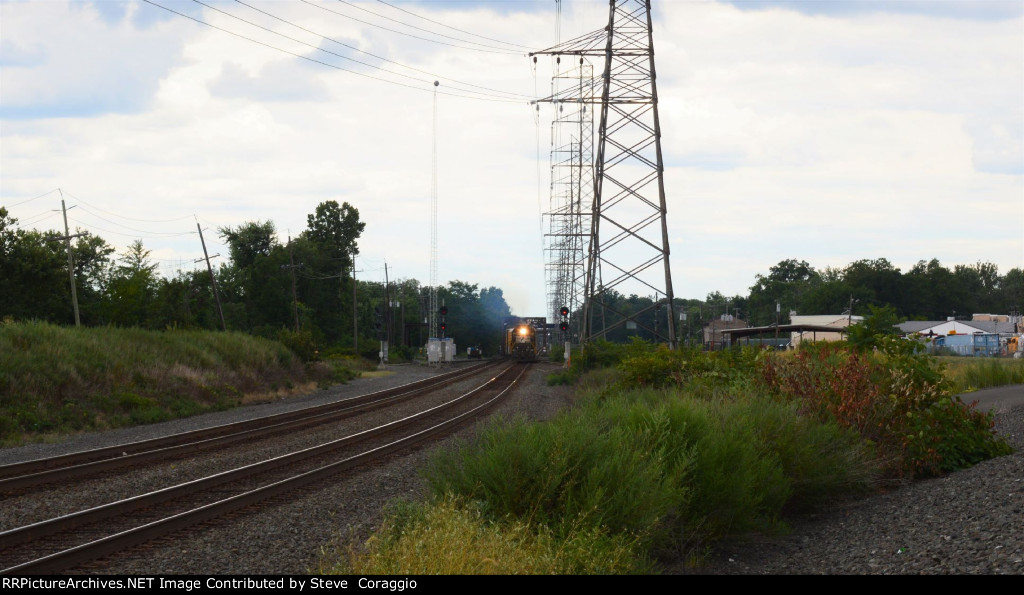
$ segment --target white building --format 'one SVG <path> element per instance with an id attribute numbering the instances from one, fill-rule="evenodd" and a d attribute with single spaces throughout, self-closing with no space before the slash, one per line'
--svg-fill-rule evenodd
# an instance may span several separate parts
<path id="1" fill-rule="evenodd" d="M 813 335 L 809 332 L 791 332 L 791 345 L 796 348 L 802 340 L 831 341 L 846 340 L 846 329 L 851 323 L 855 324 L 864 320 L 863 316 L 843 314 L 803 315 L 798 315 L 790 313 L 790 325 L 804 325 L 820 327 L 832 327 L 837 329 L 835 333 L 830 332 L 814 331 Z"/>

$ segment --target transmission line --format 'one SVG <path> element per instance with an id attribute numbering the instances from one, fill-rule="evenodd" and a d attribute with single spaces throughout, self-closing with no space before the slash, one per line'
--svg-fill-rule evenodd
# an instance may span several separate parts
<path id="1" fill-rule="evenodd" d="M 460 29 L 444 23 L 427 18 L 382 0 L 376 0 L 379 2 L 394 9 L 426 21 L 469 35 L 490 41 L 525 49 L 532 49 L 531 47 L 495 39 L 484 36 Z"/>
<path id="2" fill-rule="evenodd" d="M 345 72 L 366 78 L 419 91 L 429 90 L 411 85 L 374 76 L 345 68 L 306 56 L 254 39 L 207 22 L 159 4 L 152 0 L 142 0 L 145 2 L 159 8 L 206 26 L 265 47 L 305 60 Z M 450 96 L 483 101 L 514 103 L 519 103 L 519 100 L 497 99 L 453 93 L 442 93 Z"/>
<path id="3" fill-rule="evenodd" d="M 8 207 L 13 207 L 21 205 L 41 198 L 58 191 L 59 189 L 55 188 L 55 189 L 41 195 L 12 204 L 5 206 Z"/>
<path id="4" fill-rule="evenodd" d="M 510 50 L 506 48 L 497 47 L 457 38 L 402 22 L 373 12 L 367 9 L 353 4 L 344 0 L 336 0 L 339 2 L 386 20 L 400 24 L 407 27 L 463 43 L 467 43 L 491 49 L 484 49 L 460 46 L 454 46 L 463 49 L 493 53 L 499 53 L 516 55 L 520 55 L 524 52 Z M 442 42 L 416 36 L 405 32 L 399 31 L 361 20 L 351 16 L 321 7 L 320 8 L 346 18 L 391 32 L 434 43 L 439 43 L 445 45 L 453 45 Z M 308 0 L 301 0 L 306 3 L 317 6 Z"/>
<path id="5" fill-rule="evenodd" d="M 443 79 L 457 84 L 502 94 L 523 97 L 528 97 L 530 96 L 518 93 L 499 90 L 464 82 L 434 74 L 424 70 L 409 66 L 369 52 L 308 29 L 297 24 L 277 16 L 240 0 L 234 0 L 239 4 L 261 13 L 269 17 L 331 42 L 352 50 L 400 67 L 431 76 L 434 79 Z M 378 70 L 399 76 L 413 78 L 403 74 L 383 69 L 378 66 L 364 62 L 356 60 L 352 58 L 333 53 L 331 54 Z M 239 17 L 234 17 L 255 26 L 260 27 Z M 421 82 L 426 82 L 422 79 L 416 79 L 412 79 Z M 282 34 L 271 31 L 273 33 L 284 36 Z M 317 49 L 321 48 L 307 44 Z"/>

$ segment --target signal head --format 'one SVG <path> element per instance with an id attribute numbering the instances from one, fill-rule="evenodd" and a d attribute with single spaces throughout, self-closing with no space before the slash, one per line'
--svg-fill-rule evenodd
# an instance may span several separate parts
<path id="1" fill-rule="evenodd" d="M 560 312 L 561 316 L 566 317 L 569 315 L 570 311 L 568 307 L 564 306 L 560 308 Z"/>

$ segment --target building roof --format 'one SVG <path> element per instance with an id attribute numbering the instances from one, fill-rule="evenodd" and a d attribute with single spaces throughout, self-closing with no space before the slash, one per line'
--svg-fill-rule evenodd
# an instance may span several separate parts
<path id="1" fill-rule="evenodd" d="M 738 338 L 773 333 L 778 332 L 782 333 L 807 332 L 846 333 L 846 327 L 840 327 L 823 325 L 807 324 L 790 324 L 786 325 L 771 325 L 759 327 L 750 327 L 738 329 L 730 329 L 722 330 L 721 332 L 728 335 L 733 338 Z"/>
<path id="2" fill-rule="evenodd" d="M 915 333 L 926 333 L 930 329 L 955 322 L 956 324 L 976 329 L 976 332 L 1004 334 L 1010 334 L 1022 331 L 1013 322 L 997 321 L 971 321 L 957 320 L 955 321 L 909 321 L 901 323 L 897 325 L 901 332 L 908 334 Z"/>

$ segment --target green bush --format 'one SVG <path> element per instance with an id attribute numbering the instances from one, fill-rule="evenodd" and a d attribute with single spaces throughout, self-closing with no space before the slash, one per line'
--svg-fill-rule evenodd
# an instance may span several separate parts
<path id="1" fill-rule="evenodd" d="M 277 333 L 277 340 L 297 355 L 305 362 L 320 360 L 320 356 L 310 331 L 293 331 L 286 329 L 280 329 Z"/>
<path id="2" fill-rule="evenodd" d="M 667 550 L 692 556 L 720 538 L 753 530 L 778 531 L 783 510 L 805 509 L 869 490 L 877 473 L 870 454 L 856 435 L 835 425 L 823 425 L 798 415 L 792 405 L 751 397 L 702 401 L 671 391 L 619 391 L 584 398 L 582 405 L 542 425 L 524 422 L 495 423 L 474 442 L 437 454 L 424 471 L 435 497 L 449 494 L 478 503 L 487 519 L 515 518 L 552 527 L 557 535 L 581 527 L 600 528 L 635 537 L 651 555 Z"/>
<path id="3" fill-rule="evenodd" d="M 879 459 L 887 461 L 890 475 L 932 476 L 962 468 L 982 460 L 1011 452 L 1009 445 L 992 431 L 993 417 L 962 403 L 934 360 L 922 353 L 920 343 L 879 335 L 874 351 L 858 351 L 840 343 L 820 343 L 803 347 L 796 353 L 764 358 L 762 373 L 766 386 L 776 394 L 797 404 L 802 412 L 824 422 L 832 422 L 851 429 L 875 446 Z"/>

